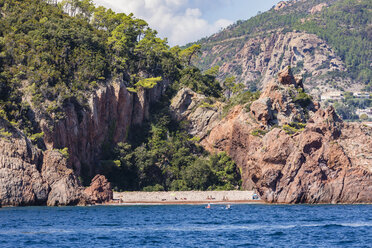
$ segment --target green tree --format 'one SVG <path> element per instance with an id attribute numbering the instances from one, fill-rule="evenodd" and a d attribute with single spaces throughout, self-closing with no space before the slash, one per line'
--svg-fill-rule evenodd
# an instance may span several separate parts
<path id="1" fill-rule="evenodd" d="M 196 57 L 201 54 L 201 45 L 195 44 L 181 51 L 180 54 L 182 60 L 186 66 L 190 66 L 193 58 Z"/>

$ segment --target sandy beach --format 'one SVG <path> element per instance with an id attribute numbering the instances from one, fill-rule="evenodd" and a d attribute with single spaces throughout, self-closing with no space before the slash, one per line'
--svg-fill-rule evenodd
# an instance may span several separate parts
<path id="1" fill-rule="evenodd" d="M 108 204 L 113 205 L 157 205 L 190 204 L 244 204 L 265 203 L 259 199 L 253 199 L 255 192 L 253 191 L 169 191 L 167 192 L 114 192 L 114 197 L 113 201 Z"/>

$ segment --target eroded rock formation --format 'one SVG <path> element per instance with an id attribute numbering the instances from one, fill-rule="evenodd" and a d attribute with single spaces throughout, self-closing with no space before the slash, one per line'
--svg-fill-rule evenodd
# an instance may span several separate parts
<path id="1" fill-rule="evenodd" d="M 170 107 L 174 117 L 179 122 L 186 120 L 189 131 L 189 133 L 202 139 L 206 137 L 211 129 L 219 123 L 221 115 L 223 104 L 219 102 L 215 102 L 212 104 L 208 102 L 208 98 L 203 95 L 195 93 L 191 89 L 185 88 L 180 90 L 177 94 L 172 100 Z"/>
<path id="2" fill-rule="evenodd" d="M 7 125 L 6 121 L 0 119 L 0 126 L 3 130 L 0 136 L 0 202 L 4 205 L 20 206 L 31 205 L 47 205 L 51 206 L 66 205 L 75 205 L 81 203 L 90 201 L 84 197 L 81 185 L 72 169 L 67 166 L 66 160 L 60 152 L 53 150 L 49 150 L 44 152 L 34 147 L 28 139 L 18 130 Z"/>
<path id="3" fill-rule="evenodd" d="M 43 139 L 46 149 L 38 149 L 22 132 L 8 124 L 5 120 L 0 120 L 0 184 L 0 204 L 16 206 L 33 205 L 48 205 L 52 206 L 84 204 L 92 202 L 103 202 L 110 198 L 110 184 L 96 177 L 91 188 L 100 182 L 108 195 L 103 196 L 88 190 L 86 195 L 78 177 L 82 171 L 83 164 L 86 175 L 96 175 L 95 165 L 102 152 L 102 146 L 106 143 L 114 143 L 125 141 L 131 125 L 140 125 L 149 115 L 150 104 L 158 100 L 164 92 L 168 82 L 162 82 L 151 89 L 139 89 L 136 94 L 129 93 L 122 82 L 116 81 L 92 93 L 88 108 L 82 108 L 73 103 L 66 103 L 64 107 L 65 118 L 59 121 L 52 121 L 37 117 L 44 135 Z M 67 148 L 69 159 L 66 158 L 57 150 Z"/>
<path id="4" fill-rule="evenodd" d="M 94 203 L 103 203 L 111 201 L 113 198 L 113 192 L 111 188 L 111 184 L 108 181 L 105 176 L 97 174 L 92 180 L 90 187 L 86 188 L 84 192 L 89 198 Z"/>
<path id="5" fill-rule="evenodd" d="M 306 106 L 300 106 L 296 100 L 303 90 L 299 80 L 294 79 L 289 69 L 279 74 L 279 78 L 270 82 L 258 100 L 252 103 L 249 113 L 243 106 L 237 106 L 216 126 L 211 130 L 209 136 L 202 140 L 204 147 L 213 152 L 226 151 L 235 160 L 242 170 L 243 188 L 248 189 L 256 189 L 264 200 L 269 202 L 288 203 L 372 203 L 372 129 L 361 125 L 344 123 L 337 115 L 332 107 L 322 110 L 313 102 L 308 102 Z"/>
<path id="6" fill-rule="evenodd" d="M 48 149 L 62 149 L 67 147 L 70 155 L 69 161 L 78 175 L 80 174 L 83 164 L 85 170 L 89 170 L 89 174 L 95 176 L 95 170 L 94 166 L 97 159 L 101 154 L 103 143 L 116 143 L 125 141 L 127 137 L 129 129 L 131 125 L 140 125 L 143 121 L 149 117 L 149 110 L 150 104 L 160 99 L 166 88 L 168 82 L 162 82 L 151 89 L 141 89 L 135 94 L 128 91 L 123 82 L 115 81 L 108 85 L 99 89 L 90 96 L 88 109 L 80 109 L 72 103 L 66 105 L 65 109 L 66 119 L 53 123 L 51 128 L 46 121 L 41 120 L 42 131 L 45 133 L 44 140 Z"/>

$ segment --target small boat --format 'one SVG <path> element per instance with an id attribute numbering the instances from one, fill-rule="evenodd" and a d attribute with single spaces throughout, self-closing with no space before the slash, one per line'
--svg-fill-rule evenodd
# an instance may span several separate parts
<path id="1" fill-rule="evenodd" d="M 230 204 L 229 204 L 227 205 L 226 205 L 225 209 L 228 210 L 232 209 L 231 208 Z"/>
<path id="2" fill-rule="evenodd" d="M 204 208 L 210 209 L 211 207 L 210 203 L 208 203 L 208 205 Z"/>

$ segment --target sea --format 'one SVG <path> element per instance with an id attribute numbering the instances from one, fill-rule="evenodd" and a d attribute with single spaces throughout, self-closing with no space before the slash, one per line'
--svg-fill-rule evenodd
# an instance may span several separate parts
<path id="1" fill-rule="evenodd" d="M 224 205 L 211 205 L 210 210 L 204 205 L 172 205 L 150 206 L 102 206 L 80 207 L 22 207 L 0 208 L 0 247 L 135 247 L 328 247 L 372 247 L 372 205 L 252 205 L 231 205 L 230 210 Z"/>

